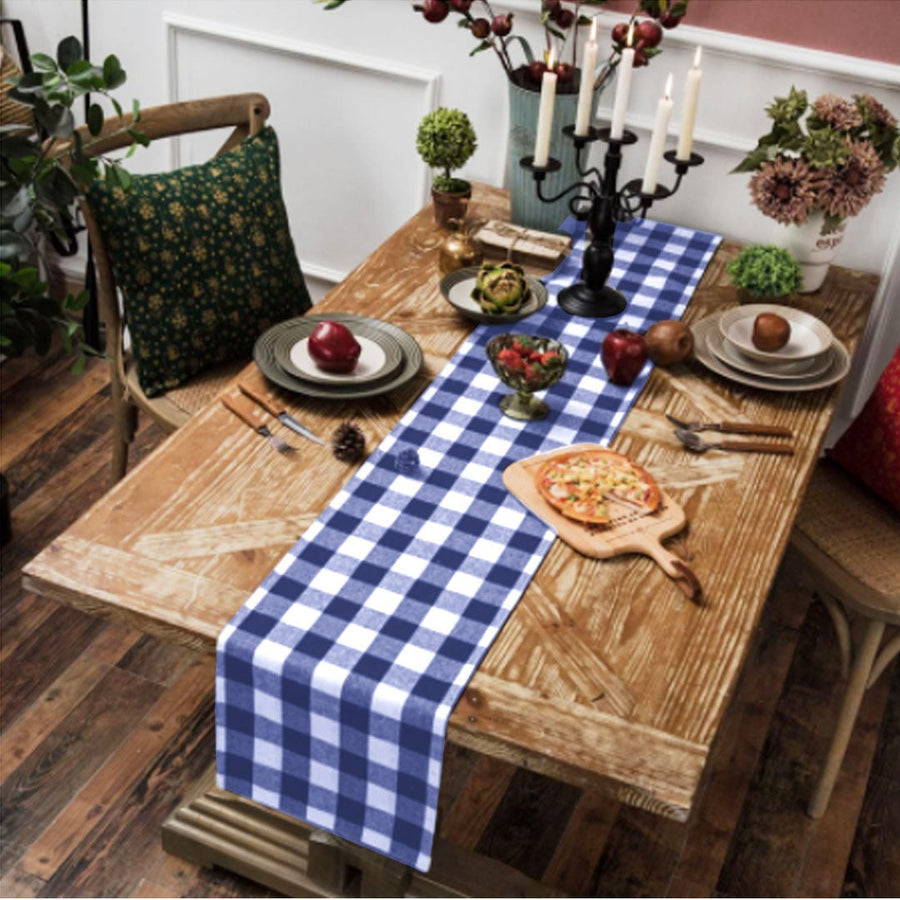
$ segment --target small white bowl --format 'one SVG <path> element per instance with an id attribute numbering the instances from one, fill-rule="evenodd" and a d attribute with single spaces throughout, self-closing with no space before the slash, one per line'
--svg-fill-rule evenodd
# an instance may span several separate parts
<path id="1" fill-rule="evenodd" d="M 751 304 L 730 309 L 724 312 L 719 319 L 719 327 L 722 335 L 745 355 L 762 362 L 780 362 L 806 360 L 821 354 L 829 348 L 834 340 L 831 330 L 825 323 L 813 316 L 791 307 L 769 304 Z M 756 348 L 751 340 L 755 318 L 762 313 L 773 313 L 785 318 L 791 325 L 791 335 L 786 345 L 777 351 L 769 352 Z"/>

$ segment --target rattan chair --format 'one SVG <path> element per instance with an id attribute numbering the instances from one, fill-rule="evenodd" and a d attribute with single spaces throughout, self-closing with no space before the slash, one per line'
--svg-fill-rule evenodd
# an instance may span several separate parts
<path id="1" fill-rule="evenodd" d="M 232 377 L 246 364 L 247 360 L 234 361 L 201 372 L 184 385 L 152 398 L 146 396 L 139 383 L 136 365 L 124 342 L 126 322 L 118 300 L 116 282 L 100 229 L 88 203 L 83 200 L 82 208 L 92 247 L 96 266 L 99 315 L 105 327 L 106 352 L 109 359 L 114 423 L 112 471 L 114 481 L 120 479 L 127 469 L 129 446 L 136 432 L 138 410 L 145 412 L 167 432 L 174 431 L 217 395 Z M 142 110 L 138 126 L 140 131 L 152 140 L 226 127 L 233 129 L 217 155 L 234 148 L 248 136 L 257 134 L 265 125 L 270 109 L 267 99 L 257 92 L 173 104 Z M 90 152 L 96 154 L 105 153 L 129 145 L 132 138 L 122 130 L 123 121 L 112 117 L 105 124 L 99 141 L 92 142 Z"/>
<path id="2" fill-rule="evenodd" d="M 886 629 L 900 625 L 900 517 L 894 508 L 874 495 L 836 464 L 826 459 L 818 462 L 791 535 L 789 556 L 800 578 L 815 590 L 832 616 L 840 648 L 846 685 L 844 697 L 824 766 L 807 809 L 813 819 L 823 816 L 839 772 L 865 690 L 874 683 L 900 651 L 900 632 L 885 639 Z M 860 619 L 861 633 L 854 648 L 851 634 L 851 619 Z"/>

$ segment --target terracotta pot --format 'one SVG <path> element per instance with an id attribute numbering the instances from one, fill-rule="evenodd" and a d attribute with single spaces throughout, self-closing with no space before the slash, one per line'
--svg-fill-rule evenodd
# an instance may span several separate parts
<path id="1" fill-rule="evenodd" d="M 461 221 L 465 218 L 468 202 L 472 195 L 471 186 L 467 191 L 453 192 L 440 191 L 433 186 L 431 192 L 434 206 L 435 222 L 442 228 L 450 228 L 450 221 L 456 219 Z"/>

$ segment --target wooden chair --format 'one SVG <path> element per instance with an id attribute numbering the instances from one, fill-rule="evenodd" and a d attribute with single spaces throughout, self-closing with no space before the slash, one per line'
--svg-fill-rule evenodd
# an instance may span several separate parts
<path id="1" fill-rule="evenodd" d="M 145 412 L 166 431 L 172 432 L 188 421 L 193 414 L 209 402 L 248 361 L 242 360 L 221 365 L 198 374 L 185 384 L 156 397 L 148 398 L 139 385 L 136 365 L 124 342 L 126 321 L 118 300 L 116 283 L 101 231 L 88 203 L 84 200 L 81 205 L 93 250 L 97 275 L 99 316 L 105 326 L 106 352 L 109 358 L 114 424 L 112 471 L 115 482 L 126 472 L 129 446 L 136 431 L 138 410 Z M 263 128 L 270 113 L 269 103 L 262 94 L 249 93 L 173 104 L 142 110 L 137 128 L 152 140 L 225 127 L 234 128 L 216 155 L 226 152 Z M 90 152 L 94 154 L 106 153 L 129 145 L 132 139 L 122 131 L 123 121 L 115 117 L 107 120 L 98 140 L 92 144 Z"/>
<path id="2" fill-rule="evenodd" d="M 821 460 L 816 467 L 791 536 L 789 557 L 801 579 L 814 588 L 830 612 L 837 634 L 847 687 L 824 766 L 808 807 L 810 817 L 821 818 L 829 801 L 865 690 L 876 681 L 900 650 L 900 632 L 882 643 L 886 627 L 900 625 L 900 517 L 889 504 L 879 499 L 832 461 Z M 849 618 L 859 619 L 862 633 L 854 649 Z"/>

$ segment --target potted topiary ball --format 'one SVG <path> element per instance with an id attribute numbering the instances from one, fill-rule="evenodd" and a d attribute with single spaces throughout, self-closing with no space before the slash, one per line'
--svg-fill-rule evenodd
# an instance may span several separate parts
<path id="1" fill-rule="evenodd" d="M 796 292 L 802 283 L 802 273 L 797 262 L 790 252 L 781 247 L 770 245 L 753 245 L 746 248 L 727 266 L 727 271 L 738 290 L 738 298 L 743 302 L 753 302 L 762 299 L 771 299 L 788 296 Z"/>
<path id="2" fill-rule="evenodd" d="M 466 206 L 471 194 L 471 183 L 465 180 L 451 176 L 451 172 L 460 168 L 466 163 L 476 150 L 477 142 L 475 131 L 467 115 L 460 110 L 441 107 L 425 116 L 420 122 L 416 142 L 417 150 L 424 162 L 432 168 L 441 171 L 433 177 L 432 193 L 436 222 L 442 227 L 447 228 L 451 219 L 464 219 Z"/>

